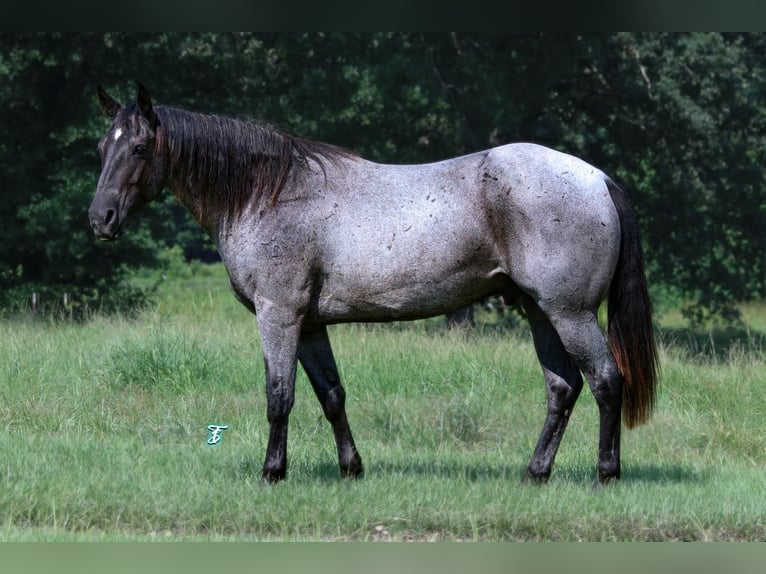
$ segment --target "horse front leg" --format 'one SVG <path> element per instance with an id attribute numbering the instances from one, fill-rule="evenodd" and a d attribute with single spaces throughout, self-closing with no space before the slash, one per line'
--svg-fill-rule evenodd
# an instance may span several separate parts
<path id="1" fill-rule="evenodd" d="M 310 381 L 323 410 L 325 416 L 332 426 L 337 448 L 340 473 L 343 478 L 356 478 L 363 473 L 362 460 L 356 448 L 347 418 L 345 407 L 345 392 L 341 383 L 326 327 L 300 335 L 298 357 Z"/>
<path id="2" fill-rule="evenodd" d="M 257 315 L 265 363 L 267 403 L 267 417 L 269 424 L 269 434 L 265 460 L 262 472 L 261 484 L 276 482 L 285 478 L 287 469 L 287 443 L 289 415 L 294 403 L 294 397 L 298 341 L 301 327 L 301 316 L 268 304 L 258 308 Z"/>

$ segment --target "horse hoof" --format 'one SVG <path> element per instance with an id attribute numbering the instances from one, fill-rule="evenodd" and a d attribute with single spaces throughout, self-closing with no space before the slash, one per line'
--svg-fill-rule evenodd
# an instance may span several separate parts
<path id="1" fill-rule="evenodd" d="M 340 476 L 344 479 L 349 479 L 362 478 L 364 471 L 361 457 L 354 451 L 353 456 L 344 457 L 340 457 L 339 464 Z"/>
<path id="2" fill-rule="evenodd" d="M 360 468 L 353 471 L 341 471 L 341 478 L 348 481 L 360 479 L 364 478 L 364 469 Z"/>
<path id="3" fill-rule="evenodd" d="M 527 469 L 522 479 L 522 484 L 541 485 L 546 484 L 550 478 L 550 474 L 536 474 Z"/>
<path id="4" fill-rule="evenodd" d="M 341 478 L 345 480 L 350 480 L 359 479 L 363 478 L 364 472 L 364 467 L 360 464 L 354 464 L 347 468 L 340 468 L 340 474 Z"/>
<path id="5" fill-rule="evenodd" d="M 285 474 L 281 474 L 264 473 L 259 482 L 259 487 L 264 488 L 271 485 L 275 484 L 285 479 Z"/>
<path id="6" fill-rule="evenodd" d="M 611 476 L 605 477 L 599 476 L 599 478 L 593 481 L 591 488 L 593 492 L 598 492 L 606 486 L 614 485 L 618 483 L 619 477 L 615 476 Z"/>

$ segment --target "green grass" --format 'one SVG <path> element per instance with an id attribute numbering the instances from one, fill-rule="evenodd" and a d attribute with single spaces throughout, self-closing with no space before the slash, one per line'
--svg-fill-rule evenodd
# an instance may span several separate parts
<path id="1" fill-rule="evenodd" d="M 262 358 L 254 319 L 230 297 L 221 267 L 212 267 L 162 286 L 158 308 L 133 320 L 97 317 L 84 324 L 16 319 L 0 327 L 0 540 L 766 540 L 766 496 L 764 492 L 766 378 L 762 339 L 755 328 L 710 346 L 701 337 L 667 325 L 662 353 L 663 375 L 657 412 L 649 425 L 623 433 L 623 481 L 593 493 L 597 444 L 597 410 L 591 394 L 584 390 L 562 444 L 551 481 L 540 488 L 519 483 L 540 430 L 545 412 L 545 390 L 526 329 L 481 327 L 475 333 L 445 332 L 439 320 L 410 324 L 336 326 L 330 332 L 348 395 L 348 417 L 367 468 L 363 480 L 339 481 L 332 435 L 303 373 L 299 375 L 290 431 L 288 480 L 270 488 L 258 488 L 267 432 Z M 229 424 L 218 446 L 206 446 L 207 423 Z M 748 320 L 756 324 L 766 315 L 762 306 L 751 306 Z"/>

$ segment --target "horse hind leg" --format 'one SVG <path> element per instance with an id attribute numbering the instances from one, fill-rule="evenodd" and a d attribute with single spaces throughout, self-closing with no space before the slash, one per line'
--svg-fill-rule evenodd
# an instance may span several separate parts
<path id="1" fill-rule="evenodd" d="M 524 482 L 544 483 L 550 478 L 555 457 L 573 409 L 583 385 L 581 374 L 564 347 L 558 334 L 548 319 L 532 301 L 527 298 L 524 305 L 531 328 L 536 352 L 542 368 L 546 383 L 547 393 L 547 414 L 542 431 L 524 477 Z"/>
<path id="2" fill-rule="evenodd" d="M 306 373 L 321 405 L 325 416 L 332 426 L 337 448 L 340 473 L 343 478 L 356 478 L 363 473 L 362 460 L 356 448 L 347 418 L 345 407 L 345 392 L 342 386 L 326 329 L 324 327 L 319 330 L 301 335 L 298 347 L 298 358 Z"/>
<path id="3" fill-rule="evenodd" d="M 599 411 L 599 439 L 596 488 L 606 483 L 620 478 L 620 447 L 621 413 L 623 390 L 623 380 L 605 337 L 598 323 L 595 310 L 587 311 L 547 313 L 549 318 L 568 354 L 586 378 L 596 401 Z"/>

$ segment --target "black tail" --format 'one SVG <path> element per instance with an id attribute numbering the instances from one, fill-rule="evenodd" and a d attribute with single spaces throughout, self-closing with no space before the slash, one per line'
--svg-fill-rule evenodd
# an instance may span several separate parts
<path id="1" fill-rule="evenodd" d="M 607 180 L 607 186 L 618 214 L 621 226 L 621 236 L 620 253 L 616 269 L 611 285 L 608 303 L 608 340 L 623 379 L 623 415 L 626 425 L 630 428 L 643 423 L 649 419 L 654 408 L 659 369 L 659 361 L 652 323 L 652 305 L 649 298 L 644 268 L 644 260 L 637 217 L 627 193 L 614 182 Z"/>

